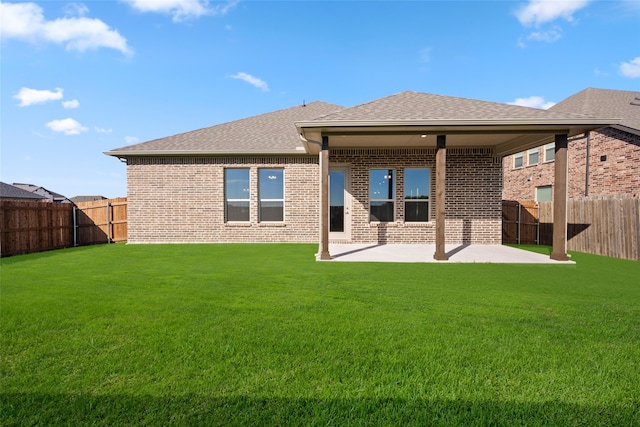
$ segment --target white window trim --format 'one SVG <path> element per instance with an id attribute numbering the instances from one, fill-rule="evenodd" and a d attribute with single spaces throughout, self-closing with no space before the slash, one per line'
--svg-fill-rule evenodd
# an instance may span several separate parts
<path id="1" fill-rule="evenodd" d="M 539 164 L 540 162 L 540 158 L 539 149 L 537 146 L 536 148 L 528 150 L 527 151 L 527 165 L 530 166 L 534 166 Z M 532 154 L 537 154 L 538 157 L 536 162 L 535 163 L 531 163 L 530 159 Z"/>
<path id="2" fill-rule="evenodd" d="M 543 155 L 543 163 L 549 163 L 554 161 L 555 159 L 555 143 L 549 143 L 551 144 L 547 144 L 544 146 Z M 554 151 L 554 158 L 549 160 L 548 158 L 547 160 L 547 152 L 549 149 L 553 149 Z"/>
<path id="3" fill-rule="evenodd" d="M 520 169 L 524 167 L 524 153 L 522 152 L 520 152 L 513 155 L 513 169 Z M 518 159 L 519 157 L 521 161 L 521 165 L 520 166 L 516 166 L 516 159 Z"/>

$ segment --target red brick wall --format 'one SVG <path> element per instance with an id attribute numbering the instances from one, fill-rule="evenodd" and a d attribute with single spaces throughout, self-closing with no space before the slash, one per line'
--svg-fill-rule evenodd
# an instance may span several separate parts
<path id="1" fill-rule="evenodd" d="M 595 196 L 629 194 L 640 194 L 640 137 L 611 127 L 591 132 L 589 163 L 589 183 L 588 196 Z M 524 156 L 524 166 L 519 169 L 513 169 L 513 156 L 506 156 L 503 162 L 504 177 L 503 200 L 534 200 L 536 187 L 554 184 L 554 161 L 531 166 L 527 165 L 527 156 L 525 151 Z M 568 198 L 585 197 L 587 139 L 570 140 L 568 151 Z M 544 147 L 539 147 L 539 158 L 542 163 Z M 606 155 L 606 161 L 600 158 Z"/>

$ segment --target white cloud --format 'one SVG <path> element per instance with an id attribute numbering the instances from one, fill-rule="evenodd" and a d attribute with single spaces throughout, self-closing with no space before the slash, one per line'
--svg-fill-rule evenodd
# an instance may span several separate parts
<path id="1" fill-rule="evenodd" d="M 70 118 L 58 120 L 54 120 L 47 123 L 46 122 L 46 126 L 53 131 L 63 133 L 66 135 L 77 135 L 88 130 L 88 129 L 75 120 Z"/>
<path id="2" fill-rule="evenodd" d="M 65 45 L 66 50 L 74 50 L 82 52 L 92 49 L 105 48 L 111 48 L 126 54 L 132 54 L 125 38 L 120 35 L 117 30 L 112 29 L 101 20 L 88 18 L 81 16 L 89 11 L 84 5 L 77 5 L 71 9 L 67 8 L 67 13 L 75 13 L 77 17 L 65 17 L 49 21 L 45 20 L 42 8 L 34 3 L 0 3 L 0 38 L 5 39 L 15 39 L 32 43 L 46 42 Z"/>
<path id="3" fill-rule="evenodd" d="M 525 26 L 536 26 L 562 18 L 570 22 L 573 22 L 573 14 L 579 10 L 587 6 L 591 0 L 530 0 L 527 4 L 520 7 L 515 14 L 520 23 Z"/>
<path id="4" fill-rule="evenodd" d="M 623 76 L 631 78 L 640 78 L 640 56 L 639 56 L 627 62 L 622 62 L 620 65 L 620 71 Z"/>
<path id="5" fill-rule="evenodd" d="M 552 29 L 547 31 L 539 31 L 533 32 L 527 36 L 527 40 L 543 42 L 552 43 L 558 40 L 562 37 L 562 29 L 556 26 Z"/>
<path id="6" fill-rule="evenodd" d="M 138 137 L 130 136 L 125 136 L 125 140 L 127 144 L 134 144 L 138 142 L 139 140 L 139 138 Z"/>
<path id="7" fill-rule="evenodd" d="M 210 5 L 208 0 L 122 0 L 136 10 L 143 12 L 149 12 L 166 14 L 171 15 L 174 22 L 182 22 L 190 19 L 194 19 L 208 15 L 224 15 L 237 5 L 238 0 L 234 0 L 214 6 Z"/>
<path id="8" fill-rule="evenodd" d="M 548 109 L 557 103 L 549 101 L 545 101 L 543 97 L 537 96 L 531 96 L 527 98 L 518 98 L 514 101 L 507 104 L 511 105 L 515 105 L 534 108 L 543 109 Z"/>
<path id="9" fill-rule="evenodd" d="M 95 126 L 94 129 L 96 133 L 107 134 L 108 134 L 112 133 L 112 129 L 103 128 Z"/>
<path id="10" fill-rule="evenodd" d="M 249 74 L 243 72 L 239 72 L 235 74 L 230 76 L 231 78 L 241 80 L 246 82 L 255 87 L 267 92 L 270 90 L 266 82 L 259 78 L 253 76 Z"/>
<path id="11" fill-rule="evenodd" d="M 430 62 L 432 49 L 431 47 L 424 47 L 426 48 L 422 48 L 419 52 L 420 62 L 422 63 L 426 63 Z"/>
<path id="12" fill-rule="evenodd" d="M 18 99 L 20 102 L 19 106 L 23 107 L 35 104 L 43 103 L 56 100 L 59 100 L 63 98 L 63 89 L 59 88 L 56 88 L 55 91 L 31 89 L 32 88 L 22 87 L 17 94 L 13 96 L 14 99 Z"/>
<path id="13" fill-rule="evenodd" d="M 66 16 L 79 16 L 79 17 L 87 15 L 89 11 L 88 7 L 82 3 L 70 3 L 66 5 L 64 9 Z"/>
<path id="14" fill-rule="evenodd" d="M 62 102 L 62 106 L 67 109 L 74 109 L 79 107 L 79 101 L 76 99 L 73 100 L 65 101 Z"/>

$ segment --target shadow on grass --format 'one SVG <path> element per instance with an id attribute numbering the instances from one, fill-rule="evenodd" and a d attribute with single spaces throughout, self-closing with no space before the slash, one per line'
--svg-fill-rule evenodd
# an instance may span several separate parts
<path id="1" fill-rule="evenodd" d="M 1 394 L 0 419 L 3 425 L 201 425 L 441 425 L 561 425 L 565 426 L 636 425 L 640 422 L 640 410 L 637 402 L 628 402 L 628 406 L 616 405 L 595 407 L 557 402 L 531 403 L 496 401 L 379 399 L 369 398 L 339 399 L 325 398 L 267 398 L 233 397 L 224 398 L 201 395 L 154 397 L 76 395 L 72 394 L 58 395 L 30 393 L 5 393 Z"/>

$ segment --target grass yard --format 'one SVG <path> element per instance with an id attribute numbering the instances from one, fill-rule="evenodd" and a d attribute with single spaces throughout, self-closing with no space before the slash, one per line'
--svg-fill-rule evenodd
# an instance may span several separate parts
<path id="1" fill-rule="evenodd" d="M 315 263 L 315 245 L 109 245 L 62 250 L 1 259 L 0 328 L 0 425 L 12 425 L 417 425 L 565 425 L 640 425 L 640 263 L 575 253 L 576 265 L 522 265 Z"/>

